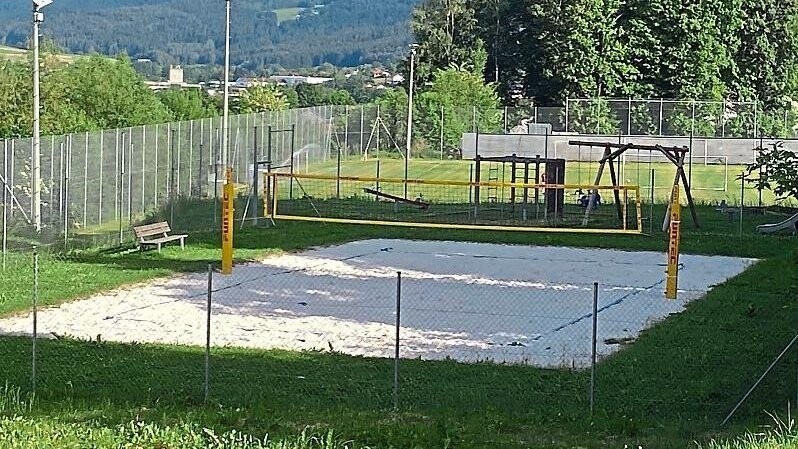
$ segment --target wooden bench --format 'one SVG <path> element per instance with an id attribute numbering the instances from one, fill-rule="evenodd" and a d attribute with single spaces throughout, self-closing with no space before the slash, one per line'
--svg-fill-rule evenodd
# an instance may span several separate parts
<path id="1" fill-rule="evenodd" d="M 168 235 L 171 231 L 169 224 L 166 221 L 134 227 L 133 229 L 136 237 L 139 250 L 143 250 L 145 246 L 156 246 L 160 253 L 163 244 L 174 241 L 180 241 L 181 249 L 185 247 L 184 243 L 185 239 L 189 235 Z M 151 238 L 155 236 L 159 237 Z"/>

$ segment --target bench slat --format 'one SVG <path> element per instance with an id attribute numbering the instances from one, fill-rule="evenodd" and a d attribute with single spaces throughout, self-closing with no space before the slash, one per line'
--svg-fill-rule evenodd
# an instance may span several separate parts
<path id="1" fill-rule="evenodd" d="M 173 235 L 169 236 L 165 236 L 160 238 L 140 241 L 139 243 L 144 245 L 153 244 L 164 243 L 172 241 L 180 240 L 188 237 L 188 235 Z"/>
<path id="2" fill-rule="evenodd" d="M 134 232 L 139 239 L 150 236 L 161 234 L 168 234 L 171 230 L 167 222 L 160 222 L 156 223 L 134 227 Z"/>

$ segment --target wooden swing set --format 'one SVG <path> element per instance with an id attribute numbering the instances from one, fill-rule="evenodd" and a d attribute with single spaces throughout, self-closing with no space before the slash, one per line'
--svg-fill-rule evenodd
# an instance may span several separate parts
<path id="1" fill-rule="evenodd" d="M 680 182 L 684 189 L 695 228 L 699 229 L 699 221 L 688 178 L 684 169 L 686 156 L 690 151 L 688 147 L 666 147 L 658 145 L 639 145 L 631 143 L 593 142 L 583 141 L 569 141 L 569 145 L 574 146 L 598 147 L 604 149 L 603 155 L 599 162 L 599 166 L 594 185 L 599 186 L 605 169 L 608 167 L 614 191 L 615 202 L 620 218 L 622 213 L 622 208 L 619 190 L 620 186 L 616 164 L 620 167 L 620 161 L 618 161 L 626 151 L 631 150 L 658 152 L 664 155 L 676 168 L 676 172 L 673 186 L 678 186 Z M 582 225 L 586 227 L 590 219 L 590 215 L 596 204 L 599 189 L 593 188 L 591 192 Z M 670 224 L 670 209 L 673 202 L 673 190 L 663 222 L 662 231 L 667 231 Z"/>

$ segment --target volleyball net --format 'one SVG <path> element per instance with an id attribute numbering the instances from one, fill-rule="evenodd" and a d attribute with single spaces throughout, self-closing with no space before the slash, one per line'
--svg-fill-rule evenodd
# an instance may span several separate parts
<path id="1" fill-rule="evenodd" d="M 290 220 L 457 229 L 478 229 L 508 231 L 577 232 L 633 234 L 642 233 L 642 206 L 639 186 L 603 186 L 560 184 L 538 184 L 499 182 L 471 182 L 446 180 L 345 177 L 307 174 L 267 173 L 264 177 L 262 196 L 264 216 L 277 220 Z"/>

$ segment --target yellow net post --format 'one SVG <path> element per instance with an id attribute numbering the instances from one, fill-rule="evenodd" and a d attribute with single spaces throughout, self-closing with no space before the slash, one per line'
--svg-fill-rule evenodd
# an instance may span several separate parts
<path id="1" fill-rule="evenodd" d="M 222 215 L 222 274 L 227 275 L 232 274 L 233 266 L 233 240 L 234 218 L 234 198 L 235 194 L 232 176 L 232 169 L 227 168 L 226 173 L 226 182 L 223 188 Z"/>
<path id="2" fill-rule="evenodd" d="M 666 299 L 677 300 L 678 288 L 679 255 L 680 235 L 681 213 L 681 206 L 679 200 L 679 186 L 674 184 L 672 195 L 672 201 L 670 215 L 669 241 L 667 274 L 666 287 Z"/>

